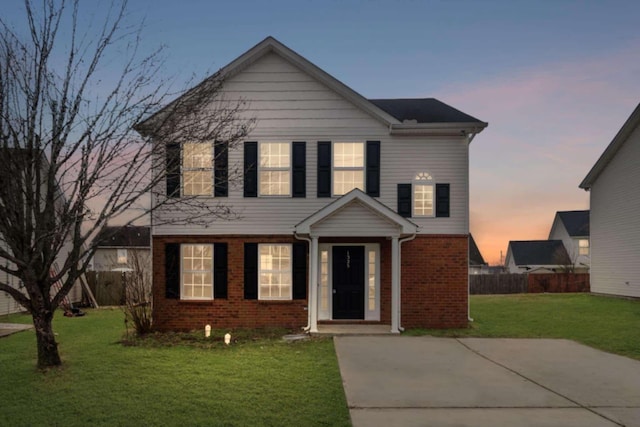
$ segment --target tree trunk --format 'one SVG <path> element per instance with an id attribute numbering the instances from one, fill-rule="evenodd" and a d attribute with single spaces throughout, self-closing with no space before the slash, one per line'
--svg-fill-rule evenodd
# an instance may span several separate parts
<path id="1" fill-rule="evenodd" d="M 56 339 L 52 327 L 53 311 L 42 309 L 32 313 L 36 333 L 37 343 L 38 362 L 37 363 L 38 368 L 43 369 L 51 367 L 60 366 L 62 362 L 59 354 Z"/>

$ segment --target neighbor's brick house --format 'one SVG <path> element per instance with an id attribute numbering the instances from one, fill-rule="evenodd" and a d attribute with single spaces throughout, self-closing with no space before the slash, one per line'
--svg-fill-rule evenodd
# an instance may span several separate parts
<path id="1" fill-rule="evenodd" d="M 434 99 L 365 99 L 270 36 L 222 69 L 224 99 L 245 99 L 250 107 L 243 114 L 254 116 L 257 123 L 239 149 L 226 151 L 222 143 L 167 145 L 167 162 L 159 158 L 162 167 L 180 158 L 180 169 L 167 177 L 166 194 L 176 197 L 194 192 L 212 203 L 222 202 L 241 214 L 237 221 L 214 222 L 209 226 L 164 224 L 152 226 L 155 327 L 160 330 L 186 330 L 195 328 L 280 326 L 318 331 L 318 325 L 328 322 L 385 323 L 393 333 L 408 327 L 465 327 L 468 319 L 469 143 L 487 124 Z M 211 185 L 214 178 L 226 177 L 232 168 L 242 169 L 241 185 Z M 196 174 L 191 167 L 202 159 Z M 161 208 L 154 215 L 165 215 Z"/>

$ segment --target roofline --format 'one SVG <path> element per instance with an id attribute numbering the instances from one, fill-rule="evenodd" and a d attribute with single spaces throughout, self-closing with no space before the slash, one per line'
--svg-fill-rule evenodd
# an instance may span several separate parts
<path id="1" fill-rule="evenodd" d="M 633 131 L 637 128 L 640 123 L 640 103 L 638 105 L 607 147 L 583 180 L 578 187 L 586 190 L 590 190 L 592 186 L 604 169 L 610 162 Z"/>
<path id="2" fill-rule="evenodd" d="M 166 110 L 178 100 L 188 95 L 211 80 L 219 79 L 224 80 L 234 76 L 265 55 L 271 52 L 275 52 L 295 66 L 301 69 L 327 86 L 385 125 L 400 124 L 397 119 L 375 105 L 367 99 L 314 64 L 277 40 L 273 36 L 269 36 L 260 42 L 212 75 L 176 99 L 160 110 L 141 122 L 134 125 L 134 129 L 144 135 L 145 129 L 145 124 L 161 113 Z"/>
<path id="3" fill-rule="evenodd" d="M 393 135 L 412 135 L 416 134 L 429 135 L 452 135 L 450 134 L 465 136 L 473 134 L 478 134 L 488 126 L 488 122 L 466 122 L 458 123 L 445 122 L 441 123 L 406 123 L 390 124 L 390 133 Z"/>

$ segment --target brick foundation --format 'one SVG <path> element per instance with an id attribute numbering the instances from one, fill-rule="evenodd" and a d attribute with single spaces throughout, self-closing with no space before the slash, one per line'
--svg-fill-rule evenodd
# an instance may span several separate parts
<path id="1" fill-rule="evenodd" d="M 154 328 L 161 331 L 203 329 L 208 323 L 214 328 L 233 328 L 282 327 L 299 329 L 307 325 L 307 300 L 273 301 L 244 300 L 244 242 L 269 243 L 292 243 L 300 241 L 291 236 L 153 236 L 153 308 Z M 415 240 L 402 244 L 402 326 L 406 328 L 450 328 L 467 326 L 467 279 L 468 273 L 467 236 L 418 236 Z M 228 246 L 228 298 L 208 301 L 187 301 L 165 298 L 165 263 L 164 246 L 168 243 L 211 243 L 226 242 Z M 389 324 L 391 320 L 391 242 L 386 239 L 337 238 L 320 240 L 321 242 L 346 243 L 379 243 L 381 251 L 381 293 L 381 323 Z"/>

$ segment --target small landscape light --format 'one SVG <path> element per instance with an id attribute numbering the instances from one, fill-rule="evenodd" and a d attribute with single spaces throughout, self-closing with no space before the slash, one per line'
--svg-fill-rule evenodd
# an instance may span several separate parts
<path id="1" fill-rule="evenodd" d="M 224 341 L 226 345 L 229 345 L 231 341 L 231 335 L 230 333 L 226 333 L 224 337 Z"/>
<path id="2" fill-rule="evenodd" d="M 211 327 L 210 325 L 206 325 L 205 328 L 205 337 L 208 338 L 210 337 L 211 333 Z"/>

